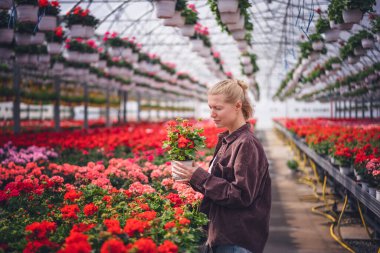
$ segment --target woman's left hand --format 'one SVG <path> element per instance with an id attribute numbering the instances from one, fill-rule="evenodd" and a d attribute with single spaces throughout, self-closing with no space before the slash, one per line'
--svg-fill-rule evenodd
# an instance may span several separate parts
<path id="1" fill-rule="evenodd" d="M 173 161 L 172 172 L 174 174 L 180 178 L 181 178 L 181 181 L 189 181 L 197 168 L 198 167 L 193 164 L 193 167 L 189 167 L 178 161 Z"/>

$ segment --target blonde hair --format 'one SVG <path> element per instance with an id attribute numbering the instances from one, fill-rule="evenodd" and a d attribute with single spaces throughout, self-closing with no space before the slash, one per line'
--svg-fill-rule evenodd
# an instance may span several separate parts
<path id="1" fill-rule="evenodd" d="M 242 112 L 245 119 L 247 120 L 251 117 L 253 113 L 253 109 L 248 99 L 247 91 L 249 86 L 244 82 L 240 80 L 227 79 L 217 83 L 209 89 L 208 94 L 211 95 L 217 95 L 221 94 L 225 95 L 226 100 L 225 102 L 233 104 L 240 100 L 242 103 Z"/>

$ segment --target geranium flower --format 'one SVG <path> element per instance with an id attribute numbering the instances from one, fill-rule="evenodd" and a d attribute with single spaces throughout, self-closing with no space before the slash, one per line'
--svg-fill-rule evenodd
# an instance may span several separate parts
<path id="1" fill-rule="evenodd" d="M 99 209 L 95 204 L 91 203 L 86 205 L 85 206 L 83 210 L 84 214 L 87 216 L 91 216 L 95 214 L 98 210 Z"/>
<path id="2" fill-rule="evenodd" d="M 38 0 L 38 3 L 39 7 L 47 7 L 49 3 L 48 0 Z"/>
<path id="3" fill-rule="evenodd" d="M 123 242 L 117 239 L 110 239 L 103 243 L 103 244 L 100 251 L 102 253 L 123 253 L 127 252 L 127 247 L 125 246 Z"/>
<path id="4" fill-rule="evenodd" d="M 134 236 L 136 232 L 138 233 L 142 233 L 146 230 L 145 229 L 149 228 L 149 225 L 147 221 L 143 221 L 132 218 L 126 221 L 126 226 L 125 224 L 124 230 L 130 237 Z"/>
<path id="5" fill-rule="evenodd" d="M 178 246 L 176 245 L 172 242 L 168 240 L 165 240 L 163 244 L 161 244 L 158 248 L 158 253 L 177 253 L 178 251 Z"/>
<path id="6" fill-rule="evenodd" d="M 137 249 L 139 253 L 156 253 L 157 251 L 157 247 L 153 240 L 150 238 L 140 238 L 142 239 L 138 239 L 133 245 L 134 246 L 132 247 Z"/>

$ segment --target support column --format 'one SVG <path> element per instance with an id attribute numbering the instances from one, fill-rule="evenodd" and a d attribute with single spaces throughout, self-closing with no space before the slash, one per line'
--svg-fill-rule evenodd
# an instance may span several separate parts
<path id="1" fill-rule="evenodd" d="M 343 102 L 343 118 L 346 118 L 346 108 L 347 110 L 346 105 L 346 101 L 345 100 L 341 102 Z"/>
<path id="2" fill-rule="evenodd" d="M 157 121 L 161 120 L 160 119 L 160 100 L 158 96 L 156 98 L 156 108 L 157 106 L 156 113 Z"/>
<path id="3" fill-rule="evenodd" d="M 106 127 L 111 127 L 110 114 L 110 88 L 108 85 L 106 88 L 106 110 L 105 114 L 106 120 Z"/>
<path id="4" fill-rule="evenodd" d="M 13 106 L 13 110 L 14 132 L 15 134 L 19 134 L 21 130 L 20 119 L 20 92 L 21 74 L 20 67 L 16 64 L 18 63 L 14 62 L 13 69 L 13 89 L 14 95 Z"/>
<path id="5" fill-rule="evenodd" d="M 350 119 L 351 117 L 351 100 L 349 100 L 348 103 L 348 113 Z"/>
<path id="6" fill-rule="evenodd" d="M 61 83 L 60 78 L 59 76 L 55 76 L 54 79 L 54 91 L 56 95 L 56 97 L 54 105 L 54 128 L 56 132 L 59 132 L 60 130 L 60 85 Z"/>
<path id="7" fill-rule="evenodd" d="M 362 118 L 365 118 L 365 102 L 363 97 L 362 100 Z"/>
<path id="8" fill-rule="evenodd" d="M 84 89 L 84 129 L 88 129 L 89 128 L 88 121 L 88 86 L 87 82 L 85 82 L 83 83 Z"/>
<path id="9" fill-rule="evenodd" d="M 358 117 L 358 101 L 359 100 L 355 99 L 355 119 L 359 118 Z"/>
<path id="10" fill-rule="evenodd" d="M 373 99 L 371 95 L 369 103 L 370 117 L 372 120 L 373 118 Z"/>
<path id="11" fill-rule="evenodd" d="M 127 109 L 128 95 L 128 91 L 124 91 L 123 94 L 123 122 L 126 123 L 127 121 Z"/>
<path id="12" fill-rule="evenodd" d="M 152 95 L 148 94 L 147 102 L 148 106 L 148 119 L 146 120 L 151 121 L 151 111 L 152 113 L 151 106 L 151 100 L 152 102 L 151 97 L 151 96 Z"/>
<path id="13" fill-rule="evenodd" d="M 137 122 L 140 122 L 141 120 L 141 114 L 140 116 L 141 112 L 141 96 L 139 92 L 137 94 Z"/>

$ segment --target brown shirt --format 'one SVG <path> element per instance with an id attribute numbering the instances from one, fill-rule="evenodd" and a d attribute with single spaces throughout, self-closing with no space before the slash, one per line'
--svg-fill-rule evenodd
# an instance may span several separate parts
<path id="1" fill-rule="evenodd" d="M 208 241 L 210 246 L 227 245 L 237 245 L 245 248 L 254 253 L 262 253 L 268 237 L 269 227 L 269 220 L 271 204 L 271 181 L 268 170 L 268 162 L 262 146 L 253 134 L 250 128 L 250 124 L 247 123 L 232 133 L 228 135 L 228 131 L 220 134 L 218 142 L 214 153 L 215 161 L 210 174 L 202 168 L 198 168 L 194 173 L 190 181 L 190 183 L 194 189 L 204 194 L 204 198 L 201 204 L 200 211 L 204 212 L 208 217 L 210 221 L 208 231 Z"/>

